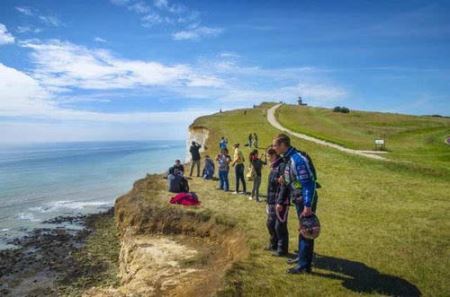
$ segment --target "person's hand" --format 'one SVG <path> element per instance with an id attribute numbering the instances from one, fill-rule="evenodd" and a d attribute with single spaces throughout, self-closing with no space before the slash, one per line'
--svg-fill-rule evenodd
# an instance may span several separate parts
<path id="1" fill-rule="evenodd" d="M 281 175 L 278 179 L 278 183 L 280 184 L 284 184 L 284 177 L 282 176 Z"/>
<path id="2" fill-rule="evenodd" d="M 312 215 L 313 213 L 311 209 L 311 207 L 307 207 L 305 206 L 302 213 L 301 212 L 301 217 L 308 217 Z"/>
<path id="3" fill-rule="evenodd" d="M 283 211 L 283 205 L 279 204 L 277 204 L 276 207 L 277 212 L 279 212 Z"/>

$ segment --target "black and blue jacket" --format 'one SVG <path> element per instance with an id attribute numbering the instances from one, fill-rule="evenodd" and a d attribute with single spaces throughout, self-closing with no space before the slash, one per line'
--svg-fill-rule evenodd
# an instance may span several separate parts
<path id="1" fill-rule="evenodd" d="M 315 199 L 316 183 L 316 172 L 311 160 L 307 154 L 298 151 L 291 146 L 288 151 L 282 156 L 287 160 L 283 175 L 286 186 L 287 189 L 291 191 L 291 197 L 294 199 L 299 197 L 293 197 L 294 195 L 301 196 L 303 202 L 306 207 L 311 207 Z M 279 195 L 280 203 L 282 197 Z"/>

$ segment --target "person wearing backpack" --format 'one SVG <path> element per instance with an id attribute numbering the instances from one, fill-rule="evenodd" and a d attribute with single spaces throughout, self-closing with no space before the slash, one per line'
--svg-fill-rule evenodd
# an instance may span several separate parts
<path id="1" fill-rule="evenodd" d="M 286 164 L 282 178 L 283 181 L 290 193 L 290 197 L 296 208 L 299 221 L 301 217 L 310 217 L 316 210 L 317 202 L 315 169 L 310 158 L 295 149 L 291 144 L 289 136 L 280 133 L 273 141 L 273 148 L 286 159 Z M 312 268 L 312 264 L 314 248 L 314 240 L 305 238 L 299 234 L 298 255 L 296 266 L 286 271 L 290 274 L 297 274 L 310 273 Z M 283 210 L 284 206 L 278 203 L 276 207 L 277 210 Z"/>
<path id="2" fill-rule="evenodd" d="M 194 141 L 193 141 L 191 145 L 190 150 L 192 160 L 190 172 L 190 177 L 192 177 L 194 167 L 197 167 L 197 177 L 200 177 L 200 161 L 201 157 L 199 151 L 201 147 L 202 146 Z"/>

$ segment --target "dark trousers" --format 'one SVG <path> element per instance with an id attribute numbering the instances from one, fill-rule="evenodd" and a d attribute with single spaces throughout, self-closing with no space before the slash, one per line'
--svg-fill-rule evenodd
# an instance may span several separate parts
<path id="1" fill-rule="evenodd" d="M 220 190 L 221 189 L 225 191 L 228 191 L 229 189 L 228 171 L 219 171 L 220 186 Z"/>
<path id="2" fill-rule="evenodd" d="M 237 164 L 235 167 L 236 185 L 236 192 L 239 192 L 240 181 L 242 182 L 243 186 L 243 191 L 245 194 L 246 190 L 246 184 L 244 174 L 244 164 Z"/>
<path id="3" fill-rule="evenodd" d="M 254 199 L 255 197 L 258 202 L 259 200 L 259 190 L 261 183 L 261 176 L 259 176 L 255 175 L 253 178 L 253 186 L 251 195 Z"/>
<path id="4" fill-rule="evenodd" d="M 267 215 L 267 220 L 266 225 L 270 236 L 269 243 L 269 248 L 273 250 L 276 250 L 278 246 L 278 239 L 276 231 L 276 222 L 277 218 L 276 213 L 276 205 L 274 204 L 268 204 L 266 209 Z"/>
<path id="5" fill-rule="evenodd" d="M 277 236 L 278 241 L 277 244 L 277 251 L 281 253 L 288 253 L 289 247 L 289 242 L 288 221 L 289 205 L 284 205 L 282 211 L 278 212 L 276 212 L 276 218 L 275 229 Z"/>
<path id="6" fill-rule="evenodd" d="M 197 168 L 197 177 L 201 176 L 200 175 L 200 160 L 192 160 L 191 165 L 190 172 L 190 176 L 192 176 L 195 165 Z"/>
<path id="7" fill-rule="evenodd" d="M 304 269 L 310 269 L 312 264 L 313 257 L 314 251 L 314 240 L 304 238 L 304 237 L 299 234 L 298 253 L 298 257 L 299 261 L 297 267 Z M 300 216 L 303 211 L 304 207 L 303 200 L 299 201 L 296 201 L 295 204 L 298 218 L 300 219 Z M 311 208 L 314 213 L 316 210 L 318 197 L 316 191 L 315 195 L 314 202 Z"/>

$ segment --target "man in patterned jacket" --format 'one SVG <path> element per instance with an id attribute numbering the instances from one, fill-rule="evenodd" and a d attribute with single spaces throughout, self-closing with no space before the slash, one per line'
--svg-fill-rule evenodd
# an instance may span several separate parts
<path id="1" fill-rule="evenodd" d="M 309 157 L 292 147 L 288 135 L 281 134 L 273 139 L 273 148 L 287 160 L 284 172 L 283 179 L 284 183 L 290 191 L 290 198 L 296 207 L 298 218 L 311 216 L 315 211 L 317 203 L 315 170 Z M 287 273 L 295 274 L 306 273 L 310 273 L 313 256 L 314 246 L 314 240 L 304 238 L 300 234 L 299 241 L 299 245 L 298 250 L 299 252 L 297 265 L 293 268 L 289 269 Z M 277 204 L 277 208 L 280 212 L 285 208 L 282 204 Z"/>

